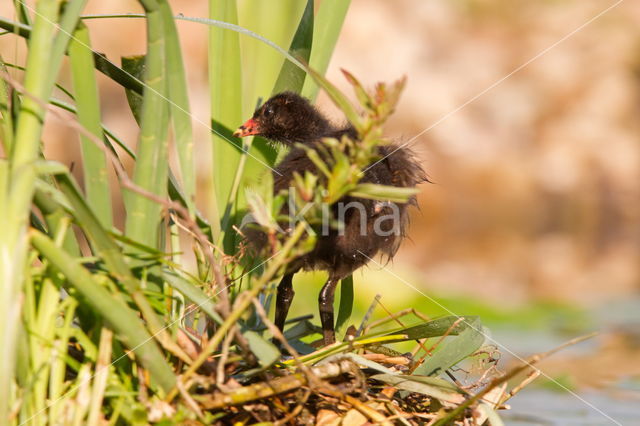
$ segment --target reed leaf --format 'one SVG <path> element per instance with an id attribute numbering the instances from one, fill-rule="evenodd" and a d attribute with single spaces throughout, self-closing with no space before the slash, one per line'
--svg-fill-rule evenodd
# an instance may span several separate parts
<path id="1" fill-rule="evenodd" d="M 304 63 L 308 63 L 311 54 L 313 41 L 314 13 L 314 4 L 313 0 L 308 0 L 290 46 L 289 49 L 289 54 L 295 57 Z M 297 66 L 292 62 L 285 58 L 271 94 L 276 94 L 287 90 L 300 93 L 303 87 L 306 75 L 305 70 Z"/>
<path id="2" fill-rule="evenodd" d="M 45 111 L 43 100 L 49 99 L 62 57 L 68 43 L 68 36 L 75 26 L 82 1 L 70 1 L 61 22 L 61 30 L 56 33 L 58 18 L 58 2 L 53 0 L 43 0 L 36 4 L 36 17 L 30 38 L 24 82 L 24 89 L 30 95 L 24 97 L 17 120 L 13 148 L 10 153 L 8 168 L 0 164 L 0 205 L 5 206 L 4 217 L 0 224 L 0 272 L 3 284 L 0 288 L 0 310 L 3 314 L 3 318 L 0 322 L 0 357 L 3 361 L 0 366 L 0 418 L 8 419 L 15 357 L 15 346 L 20 314 L 20 304 L 17 298 L 24 280 L 24 269 L 28 244 L 26 232 L 30 217 L 30 208 L 36 180 L 36 172 L 33 164 L 38 158 Z M 41 71 L 50 70 L 46 73 Z"/>
<path id="3" fill-rule="evenodd" d="M 4 151 L 6 156 L 12 151 L 13 139 L 13 131 L 14 125 L 13 120 L 13 116 L 11 108 L 11 91 L 4 78 L 4 75 L 8 75 L 7 69 L 1 55 L 0 56 L 0 142 Z"/>
<path id="4" fill-rule="evenodd" d="M 163 18 L 165 38 L 168 95 L 171 100 L 170 107 L 170 115 L 173 131 L 173 137 L 179 161 L 182 193 L 187 207 L 193 216 L 195 212 L 195 187 L 196 183 L 195 168 L 193 153 L 194 148 L 193 133 L 186 77 L 178 33 L 170 6 L 168 2 L 164 1 L 160 5 L 160 12 Z"/>
<path id="5" fill-rule="evenodd" d="M 460 325 L 465 328 L 457 336 L 446 342 L 441 344 L 431 356 L 427 357 L 424 363 L 414 370 L 414 374 L 419 375 L 434 375 L 441 374 L 446 370 L 472 354 L 481 347 L 485 339 L 485 336 L 481 322 L 478 317 L 469 317 Z"/>
<path id="6" fill-rule="evenodd" d="M 144 190 L 148 191 L 162 199 L 166 198 L 168 171 L 168 164 L 166 160 L 168 151 L 167 132 L 167 124 L 168 108 L 166 100 L 167 87 L 165 62 L 164 29 L 163 18 L 155 2 L 142 2 L 147 14 L 147 44 L 148 48 L 145 65 L 145 85 L 142 108 L 140 116 L 140 132 L 133 180 L 136 185 Z M 151 247 L 158 247 L 161 240 L 159 230 L 161 221 L 163 206 L 147 197 L 129 190 L 125 198 L 127 213 L 125 233 L 129 237 Z"/>
<path id="7" fill-rule="evenodd" d="M 323 0 L 320 5 L 314 24 L 314 46 L 309 63 L 309 67 L 317 71 L 318 74 L 324 75 L 327 69 L 351 2 L 350 0 Z M 316 98 L 319 88 L 318 82 L 307 79 L 302 90 L 302 95 L 312 100 Z"/>
<path id="8" fill-rule="evenodd" d="M 348 322 L 351 318 L 351 315 L 353 311 L 354 299 L 354 291 L 353 276 L 351 275 L 346 278 L 342 279 L 340 285 L 340 300 L 338 312 L 335 329 L 337 333 L 342 332 L 347 325 L 348 327 Z"/>
<path id="9" fill-rule="evenodd" d="M 213 132 L 212 139 L 213 186 L 215 193 L 212 197 L 212 220 L 214 224 L 214 235 L 219 234 L 219 224 L 222 217 L 219 211 L 223 211 L 230 197 L 233 183 L 229 176 L 234 176 L 239 165 L 242 148 L 242 143 L 238 138 L 234 138 L 227 129 L 235 128 L 242 119 L 242 107 L 240 95 L 242 91 L 240 50 L 238 34 L 215 26 L 209 26 L 209 71 L 211 118 Z M 236 2 L 232 0 L 209 0 L 209 17 L 214 20 L 220 20 L 234 24 L 237 24 L 237 13 Z"/>
<path id="10" fill-rule="evenodd" d="M 175 385 L 175 377 L 173 373 L 153 339 L 145 329 L 136 314 L 117 298 L 113 297 L 106 289 L 96 282 L 92 275 L 69 255 L 58 247 L 46 235 L 34 230 L 30 234 L 32 244 L 41 254 L 67 278 L 69 284 L 73 286 L 83 297 L 84 301 L 92 306 L 103 317 L 116 333 L 118 338 L 136 354 L 138 362 L 147 369 L 160 388 L 167 392 Z"/>
<path id="11" fill-rule="evenodd" d="M 90 39 L 88 30 L 84 24 L 80 23 L 69 46 L 69 54 L 79 123 L 100 140 L 104 139 L 101 120 L 98 88 L 94 73 L 89 71 L 93 69 L 95 65 L 90 47 Z M 84 184 L 87 202 L 96 214 L 101 224 L 109 229 L 112 225 L 112 216 L 111 197 L 108 179 L 107 161 L 105 153 L 87 137 L 81 134 L 81 142 L 83 162 Z"/>

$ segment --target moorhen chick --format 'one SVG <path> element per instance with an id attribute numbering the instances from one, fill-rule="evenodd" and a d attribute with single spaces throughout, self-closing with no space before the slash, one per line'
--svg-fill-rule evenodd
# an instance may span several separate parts
<path id="1" fill-rule="evenodd" d="M 282 331 L 294 294 L 292 283 L 293 275 L 300 270 L 326 270 L 330 275 L 319 295 L 319 310 L 325 346 L 335 342 L 333 303 L 337 283 L 365 264 L 379 252 L 392 259 L 404 236 L 408 218 L 407 206 L 416 203 L 414 196 L 406 204 L 377 201 L 345 196 L 332 206 L 332 212 L 345 224 L 341 230 L 331 229 L 323 235 L 318 235 L 315 248 L 293 261 L 288 267 L 277 289 L 275 324 Z M 317 175 L 322 175 L 307 155 L 306 151 L 297 144 L 313 147 L 325 138 L 341 138 L 344 134 L 356 141 L 358 134 L 351 125 L 335 126 L 326 118 L 306 99 L 293 92 L 284 92 L 274 96 L 255 111 L 254 115 L 235 131 L 234 136 L 239 137 L 258 135 L 291 148 L 283 160 L 277 164 L 273 173 L 274 183 L 274 194 L 289 188 L 295 171 L 303 176 L 307 170 Z M 365 170 L 359 183 L 372 183 L 390 186 L 412 188 L 428 179 L 412 152 L 392 145 L 384 145 L 377 148 L 379 156 L 383 159 Z M 250 243 L 260 245 L 265 243 L 264 238 L 249 237 Z"/>

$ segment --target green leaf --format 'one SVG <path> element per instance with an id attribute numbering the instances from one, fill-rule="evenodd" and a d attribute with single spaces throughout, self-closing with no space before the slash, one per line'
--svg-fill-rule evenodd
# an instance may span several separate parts
<path id="1" fill-rule="evenodd" d="M 76 238 L 72 228 L 69 228 L 70 219 L 68 213 L 68 204 L 64 196 L 51 184 L 44 182 L 51 179 L 41 178 L 36 181 L 36 190 L 34 196 L 34 203 L 40 211 L 46 223 L 46 228 L 41 227 L 37 228 L 43 232 L 47 232 L 50 236 L 59 236 L 61 231 L 65 233 L 62 246 L 69 254 L 79 256 L 81 252 Z M 34 216 L 32 216 L 32 226 L 36 227 L 33 223 Z M 47 190 L 41 190 L 44 186 Z"/>
<path id="2" fill-rule="evenodd" d="M 353 276 L 351 275 L 341 280 L 340 289 L 340 301 L 336 324 L 336 330 L 338 333 L 342 331 L 345 326 L 347 326 L 352 314 L 354 302 L 354 293 Z"/>
<path id="3" fill-rule="evenodd" d="M 27 229 L 37 177 L 33 165 L 41 153 L 41 138 L 46 112 L 45 102 L 50 98 L 71 34 L 75 28 L 86 0 L 72 0 L 66 3 L 63 13 L 59 18 L 60 4 L 55 1 L 37 1 L 34 25 L 28 44 L 27 65 L 22 82 L 24 91 L 30 95 L 22 98 L 11 152 L 4 154 L 9 160 L 8 167 L 0 166 L 0 200 L 3 210 L 3 219 L 0 223 L 0 252 L 4 258 L 0 262 L 0 276 L 2 280 L 2 295 L 0 299 L 0 357 L 3 361 L 0 367 L 0 418 L 8 419 L 13 411 L 10 407 L 13 395 L 14 374 L 20 317 L 22 307 L 19 298 L 27 279 L 28 252 Z"/>
<path id="4" fill-rule="evenodd" d="M 465 321 L 459 321 L 461 317 L 455 316 L 447 316 L 413 326 L 400 328 L 384 333 L 385 336 L 398 335 L 403 335 L 407 337 L 397 341 L 416 340 L 434 337 L 438 337 L 448 333 L 450 335 L 457 335 L 466 329 Z M 473 316 L 471 317 L 464 317 L 469 321 L 477 320 L 477 317 Z M 458 322 L 455 326 L 453 325 Z"/>
<path id="5" fill-rule="evenodd" d="M 350 5 L 350 0 L 323 0 L 320 5 L 314 23 L 314 44 L 309 63 L 309 66 L 317 71 L 320 75 L 324 75 L 327 69 L 344 22 L 345 17 Z M 313 100 L 316 98 L 318 91 L 318 86 L 314 80 L 306 79 L 302 92 L 303 96 Z"/>
<path id="6" fill-rule="evenodd" d="M 420 191 L 415 188 L 396 187 L 369 183 L 363 183 L 357 185 L 354 189 L 349 192 L 350 196 L 374 200 L 387 201 L 401 203 L 406 203 L 411 197 L 416 195 Z"/>
<path id="7" fill-rule="evenodd" d="M 329 168 L 320 156 L 317 150 L 313 148 L 300 144 L 298 146 L 306 151 L 306 154 L 309 158 L 314 164 L 320 172 L 321 171 L 328 179 L 331 175 L 331 171 Z"/>
<path id="8" fill-rule="evenodd" d="M 110 273 L 122 282 L 139 308 L 150 329 L 156 338 L 166 340 L 168 334 L 160 320 L 155 313 L 142 291 L 140 281 L 134 277 L 119 247 L 100 224 L 93 211 L 89 208 L 70 175 L 66 173 L 57 176 L 57 182 L 72 208 L 70 212 L 88 237 L 94 251 L 103 258 Z"/>
<path id="9" fill-rule="evenodd" d="M 196 285 L 179 275 L 165 270 L 163 278 L 169 285 L 177 290 L 204 312 L 220 325 L 223 321 L 219 314 L 215 310 L 215 304 L 212 297 L 209 297 L 200 290 Z"/>
<path id="10" fill-rule="evenodd" d="M 297 323 L 292 327 L 288 328 L 284 333 L 285 338 L 288 340 L 293 340 L 300 339 L 312 334 L 318 333 L 318 327 L 313 325 L 309 320 L 304 320 Z"/>
<path id="11" fill-rule="evenodd" d="M 93 70 L 95 65 L 90 47 L 89 31 L 84 24 L 80 23 L 69 46 L 69 55 L 72 73 L 75 98 L 77 106 L 77 114 L 79 123 L 88 131 L 92 133 L 97 141 L 90 140 L 87 136 L 81 135 L 82 158 L 83 162 L 84 187 L 88 203 L 94 211 L 103 226 L 111 229 L 112 223 L 112 216 L 111 195 L 109 185 L 108 164 L 106 154 L 96 142 L 103 143 L 104 137 L 101 121 L 100 101 L 97 82 Z"/>
<path id="12" fill-rule="evenodd" d="M 160 11 L 163 17 L 165 40 L 168 95 L 171 100 L 170 107 L 170 114 L 176 150 L 178 154 L 180 169 L 180 175 L 182 179 L 182 188 L 187 207 L 193 216 L 195 209 L 195 185 L 196 179 L 193 152 L 194 145 L 192 123 L 189 102 L 187 82 L 179 38 L 171 8 L 168 1 L 160 3 Z"/>
<path id="13" fill-rule="evenodd" d="M 238 22 L 247 30 L 255 34 L 259 34 L 292 57 L 290 46 L 305 10 L 306 0 L 281 0 L 274 2 L 268 2 L 252 0 L 238 2 Z M 273 93 L 275 83 L 282 71 L 286 56 L 279 53 L 254 37 L 240 37 L 240 44 L 242 55 L 243 87 L 242 97 L 244 118 L 248 118 L 253 112 L 259 98 L 265 98 Z M 300 48 L 304 49 L 304 40 L 300 39 L 296 42 Z M 267 152 L 260 148 L 260 154 Z M 286 45 L 287 50 L 281 48 Z"/>
<path id="14" fill-rule="evenodd" d="M 132 56 L 121 57 L 122 68 L 124 71 L 137 78 L 142 79 L 144 75 L 145 65 L 145 55 L 132 55 Z M 140 124 L 141 112 L 143 100 L 142 93 L 132 89 L 125 88 L 125 93 L 128 104 L 137 123 Z"/>
<path id="15" fill-rule="evenodd" d="M 96 68 L 102 73 L 123 87 L 132 90 L 141 95 L 142 95 L 144 89 L 144 85 L 141 79 L 137 78 L 133 75 L 127 72 L 110 61 L 104 55 L 94 51 L 94 59 L 96 64 Z"/>
<path id="16" fill-rule="evenodd" d="M 353 125 L 356 130 L 360 133 L 364 130 L 364 124 L 360 116 L 353 105 L 341 91 L 318 72 L 311 68 L 308 68 L 307 71 L 316 82 L 327 94 L 336 106 L 342 111 L 349 122 Z"/>
<path id="17" fill-rule="evenodd" d="M 297 29 L 290 46 L 289 53 L 303 62 L 308 63 L 310 58 L 313 39 L 313 28 L 314 24 L 313 7 L 314 3 L 313 0 L 307 0 L 307 4 L 304 11 Z M 276 94 L 287 90 L 300 93 L 304 84 L 306 72 L 290 61 L 285 59 L 273 89 L 272 94 Z"/>
<path id="18" fill-rule="evenodd" d="M 428 377 L 411 375 L 389 374 L 378 374 L 371 377 L 371 379 L 378 380 L 402 390 L 419 393 L 433 397 L 441 401 L 458 404 L 464 401 L 464 397 L 454 385 L 442 379 L 434 377 Z"/>
<path id="19" fill-rule="evenodd" d="M 352 187 L 351 180 L 353 168 L 347 156 L 340 152 L 334 152 L 333 158 L 334 162 L 331 172 L 331 175 L 327 184 L 328 202 L 332 203 L 339 200 Z"/>
<path id="20" fill-rule="evenodd" d="M 414 374 L 431 376 L 440 374 L 477 351 L 483 345 L 485 338 L 483 328 L 478 317 L 465 317 L 465 320 L 458 325 L 464 327 L 464 330 L 459 333 L 457 337 L 442 342 L 431 356 L 427 357 L 423 364 L 414 370 Z"/>
<path id="21" fill-rule="evenodd" d="M 0 143 L 1 143 L 5 153 L 10 153 L 12 149 L 14 133 L 13 135 L 14 128 L 13 117 L 10 105 L 11 93 L 10 87 L 5 82 L 4 78 L 0 78 Z M 4 74 L 8 74 L 7 70 L 1 55 L 0 56 L 0 72 Z"/>
<path id="22" fill-rule="evenodd" d="M 277 229 L 277 223 L 273 220 L 272 213 L 270 206 L 266 203 L 258 192 L 248 188 L 246 190 L 246 197 L 255 221 L 263 227 Z"/>
<path id="23" fill-rule="evenodd" d="M 498 414 L 493 407 L 486 403 L 481 402 L 477 408 L 484 417 L 488 420 L 488 424 L 491 426 L 504 426 L 504 423 Z"/>
<path id="24" fill-rule="evenodd" d="M 176 378 L 153 339 L 145 329 L 136 313 L 127 307 L 121 300 L 114 297 L 102 286 L 96 282 L 93 276 L 73 258 L 54 244 L 49 238 L 37 231 L 31 231 L 31 240 L 36 249 L 52 263 L 84 297 L 86 301 L 107 320 L 122 342 L 136 353 L 139 362 L 147 369 L 163 390 L 167 392 L 175 386 Z"/>
<path id="25" fill-rule="evenodd" d="M 67 173 L 69 170 L 65 165 L 59 162 L 55 161 L 40 160 L 34 163 L 34 168 L 36 172 L 39 176 L 49 175 L 62 174 Z"/>
<path id="26" fill-rule="evenodd" d="M 234 176 L 239 165 L 242 149 L 242 144 L 239 139 L 232 136 L 230 132 L 225 134 L 225 129 L 236 129 L 242 122 L 242 74 L 239 38 L 237 33 L 212 25 L 209 29 L 209 75 L 212 133 L 212 155 L 213 173 L 212 177 L 215 193 L 212 199 L 213 204 L 212 208 L 213 214 L 212 222 L 217 228 L 232 190 Z M 235 0 L 209 0 L 209 14 L 211 19 L 222 21 L 233 24 L 237 23 L 237 9 Z M 234 244 L 232 239 L 231 244 L 225 249 L 231 248 Z"/>
<path id="27" fill-rule="evenodd" d="M 168 163 L 166 160 L 168 152 L 167 127 L 168 110 L 164 30 L 163 18 L 158 10 L 147 11 L 147 54 L 145 60 L 145 85 L 142 108 L 140 116 L 140 131 L 138 139 L 136 161 L 133 179 L 134 184 L 161 199 L 167 198 Z M 163 239 L 159 230 L 164 206 L 139 193 L 128 190 L 125 197 L 125 203 L 127 211 L 125 234 L 129 237 L 149 246 L 158 247 Z"/>
<path id="28" fill-rule="evenodd" d="M 254 331 L 249 330 L 242 333 L 247 340 L 253 354 L 258 358 L 259 362 L 263 368 L 268 367 L 276 362 L 280 357 L 280 352 L 277 347 Z"/>
<path id="29" fill-rule="evenodd" d="M 357 78 L 347 71 L 343 69 L 341 71 L 347 80 L 352 86 L 358 100 L 361 105 L 370 110 L 372 110 L 374 106 L 374 103 L 370 96 L 362 85 Z"/>
<path id="30" fill-rule="evenodd" d="M 14 5 L 17 10 L 16 11 L 20 22 L 24 23 L 28 25 L 31 25 L 31 18 L 29 14 L 28 10 L 25 4 L 21 1 L 14 0 Z"/>

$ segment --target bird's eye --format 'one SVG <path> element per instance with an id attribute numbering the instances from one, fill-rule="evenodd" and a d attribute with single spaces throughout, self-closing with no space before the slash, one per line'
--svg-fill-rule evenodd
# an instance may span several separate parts
<path id="1" fill-rule="evenodd" d="M 269 117 L 269 116 L 273 115 L 274 111 L 273 108 L 269 107 L 270 108 L 266 108 L 264 112 L 265 117 Z"/>

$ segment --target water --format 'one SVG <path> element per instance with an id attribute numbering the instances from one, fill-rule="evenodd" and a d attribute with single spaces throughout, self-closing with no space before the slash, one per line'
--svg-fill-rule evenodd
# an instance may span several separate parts
<path id="1" fill-rule="evenodd" d="M 617 333 L 623 336 L 624 344 L 619 348 L 609 349 L 608 356 L 615 354 L 620 361 L 613 368 L 610 361 L 606 364 L 594 364 L 621 379 L 608 384 L 605 388 L 583 391 L 562 391 L 549 390 L 533 385 L 526 388 L 508 402 L 512 409 L 499 412 L 507 426 L 555 425 L 561 426 L 568 425 L 600 426 L 615 425 L 640 425 L 640 378 L 637 374 L 640 364 L 640 300 L 631 298 L 620 302 L 610 303 L 592 312 L 591 318 L 602 333 L 599 339 L 594 339 L 565 349 L 552 357 L 567 357 L 572 360 L 591 355 L 597 357 L 608 334 Z M 506 330 L 494 330 L 495 339 L 512 352 L 521 356 L 527 356 L 536 352 L 542 352 L 557 346 L 567 340 L 566 336 L 560 336 L 551 330 L 528 331 Z M 514 360 L 507 350 L 501 349 L 503 356 L 503 366 Z M 595 371 L 583 371 L 584 376 L 590 376 Z M 545 380 L 539 377 L 538 383 Z"/>
<path id="2" fill-rule="evenodd" d="M 506 425 L 513 426 L 554 425 L 562 426 L 567 425 L 595 426 L 618 425 L 640 425 L 640 400 L 613 397 L 602 392 L 585 392 L 575 395 L 537 389 L 529 389 L 522 392 L 509 401 L 512 409 L 507 411 L 502 411 L 501 415 Z"/>

